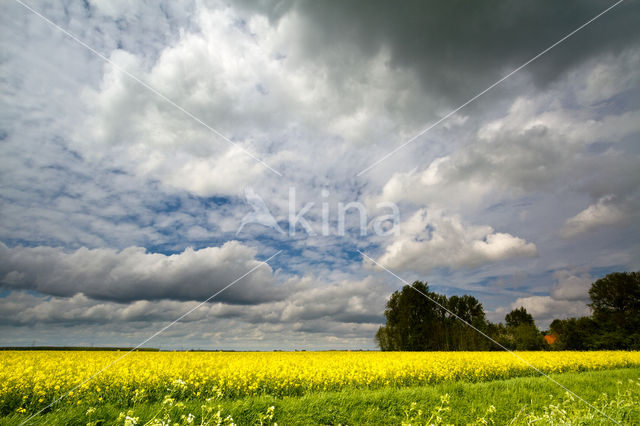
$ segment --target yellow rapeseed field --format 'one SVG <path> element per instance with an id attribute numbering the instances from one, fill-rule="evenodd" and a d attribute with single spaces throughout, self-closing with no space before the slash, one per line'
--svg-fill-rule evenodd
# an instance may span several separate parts
<path id="1" fill-rule="evenodd" d="M 232 352 L 136 352 L 128 355 L 70 394 L 61 404 L 100 404 L 106 402 L 128 405 L 137 402 L 161 400 L 169 392 L 177 399 L 206 398 L 214 396 L 233 397 L 266 393 L 274 395 L 299 395 L 309 391 L 336 390 L 347 387 L 364 388 L 419 385 L 458 380 L 479 381 L 539 374 L 509 353 L 501 352 Z M 45 406 L 122 356 L 122 352 L 45 351 L 2 351 L 0 355 L 0 412 L 32 411 Z M 546 373 L 590 370 L 634 366 L 640 366 L 640 352 L 603 351 L 599 352 L 518 352 L 518 355 Z"/>

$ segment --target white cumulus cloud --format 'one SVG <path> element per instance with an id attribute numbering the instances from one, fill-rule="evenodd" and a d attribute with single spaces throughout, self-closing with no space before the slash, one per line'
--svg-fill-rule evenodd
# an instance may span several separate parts
<path id="1" fill-rule="evenodd" d="M 400 224 L 400 230 L 377 261 L 390 269 L 410 270 L 426 273 L 437 267 L 447 267 L 452 269 L 476 267 L 483 264 L 496 262 L 510 258 L 537 255 L 536 245 L 510 234 L 497 232 L 490 226 L 467 225 L 457 216 L 446 216 L 440 211 L 420 209 L 407 222 Z"/>
<path id="2" fill-rule="evenodd" d="M 602 198 L 582 211 L 567 220 L 561 232 L 562 236 L 566 238 L 571 238 L 590 231 L 601 226 L 614 225 L 623 221 L 626 217 L 625 212 L 619 207 L 612 203 L 612 197 L 608 196 Z"/>

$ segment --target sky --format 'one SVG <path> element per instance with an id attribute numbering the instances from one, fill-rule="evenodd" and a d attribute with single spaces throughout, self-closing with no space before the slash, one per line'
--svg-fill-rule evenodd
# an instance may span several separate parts
<path id="1" fill-rule="evenodd" d="M 639 3 L 625 0 L 574 33 L 570 34 L 615 3 L 611 1 L 449 2 L 162 1 L 96 0 L 47 2 L 7 0 L 0 5 L 0 345 L 136 346 L 187 312 L 185 316 L 144 345 L 166 349 L 292 350 L 297 349 L 375 349 L 374 334 L 383 322 L 386 299 L 408 281 L 427 281 L 431 290 L 448 296 L 470 294 L 481 301 L 491 321 L 502 321 L 510 310 L 524 305 L 542 330 L 554 319 L 589 315 L 589 285 L 610 272 L 640 270 L 640 58 Z"/>

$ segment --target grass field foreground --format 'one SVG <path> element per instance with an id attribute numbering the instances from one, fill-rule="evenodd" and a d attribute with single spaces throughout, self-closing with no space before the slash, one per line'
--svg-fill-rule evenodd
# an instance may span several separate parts
<path id="1" fill-rule="evenodd" d="M 341 391 L 312 392 L 300 397 L 291 396 L 279 397 L 266 395 L 231 398 L 191 399 L 179 402 L 168 394 L 162 402 L 136 402 L 126 409 L 115 403 L 65 405 L 31 419 L 29 425 L 96 425 L 100 424 L 139 425 L 195 424 L 220 425 L 257 425 L 330 424 L 335 425 L 380 424 L 414 425 L 437 424 L 494 424 L 498 425 L 559 424 L 599 425 L 613 423 L 598 411 L 569 395 L 546 377 L 524 377 L 480 383 L 448 382 L 426 386 L 399 388 L 388 387 L 370 390 L 356 389 L 345 389 Z M 550 377 L 568 387 L 619 423 L 627 425 L 640 424 L 640 368 L 619 369 L 574 373 L 554 374 Z M 25 413 L 12 413 L 0 419 L 0 426 L 18 424 L 29 416 Z"/>

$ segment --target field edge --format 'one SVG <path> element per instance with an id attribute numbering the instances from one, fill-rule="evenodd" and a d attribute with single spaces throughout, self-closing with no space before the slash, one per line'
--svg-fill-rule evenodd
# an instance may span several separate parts
<path id="1" fill-rule="evenodd" d="M 272 397 L 268 395 L 217 400 L 213 405 L 224 416 L 230 415 L 237 424 L 259 424 L 260 418 L 271 406 L 275 408 L 274 421 L 284 425 L 291 424 L 399 424 L 409 418 L 419 410 L 427 413 L 442 405 L 441 398 L 447 394 L 450 402 L 445 407 L 446 420 L 456 424 L 473 422 L 485 415 L 490 406 L 494 406 L 496 411 L 490 415 L 495 424 L 507 423 L 522 411 L 540 412 L 550 405 L 561 402 L 566 391 L 546 377 L 535 377 L 522 377 L 476 383 L 462 382 L 443 383 L 427 386 L 396 388 L 383 388 L 370 390 L 350 389 L 339 391 L 314 392 L 301 396 Z M 552 374 L 551 377 L 589 402 L 594 402 L 604 393 L 615 395 L 621 385 L 631 380 L 640 381 L 640 366 L 616 369 Z M 127 408 L 105 404 L 96 407 L 90 415 L 85 414 L 93 407 L 83 406 L 61 409 L 33 418 L 28 424 L 54 424 L 85 425 L 91 421 L 103 420 L 107 424 L 112 424 Z M 163 407 L 159 402 L 134 407 L 132 415 L 139 418 L 139 424 L 150 420 Z M 197 423 L 203 401 L 184 401 L 184 411 L 195 414 Z M 0 419 L 0 425 L 14 425 L 24 421 L 28 416 L 15 414 Z M 640 423 L 640 408 L 626 413 L 626 421 L 632 420 Z M 415 410 L 411 411 L 411 404 L 415 402 Z M 621 413 L 606 413 L 614 417 Z M 584 404 L 576 399 L 573 404 Z M 599 424 L 597 415 L 593 422 Z M 589 409 L 585 405 L 580 409 Z"/>

